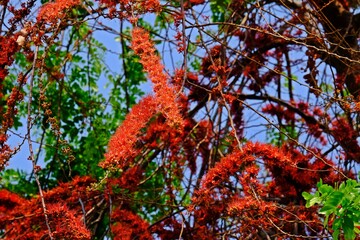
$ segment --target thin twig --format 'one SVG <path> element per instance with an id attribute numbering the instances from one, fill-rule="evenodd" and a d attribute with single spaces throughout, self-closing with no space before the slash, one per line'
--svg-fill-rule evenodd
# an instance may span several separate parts
<path id="1" fill-rule="evenodd" d="M 30 81 L 29 92 L 28 109 L 27 107 L 28 112 L 27 121 L 27 138 L 29 147 L 29 151 L 30 155 L 29 158 L 32 162 L 35 180 L 39 189 L 39 193 L 41 201 L 45 219 L 45 222 L 48 229 L 50 239 L 54 239 L 51 230 L 49 223 L 49 219 L 47 214 L 47 210 L 43 193 L 40 181 L 37 172 L 38 172 L 38 168 L 36 165 L 32 143 L 31 136 L 31 131 L 32 121 L 31 114 L 32 96 L 33 84 L 34 80 L 36 63 L 37 59 L 37 55 L 39 50 L 39 46 L 36 46 L 34 58 L 31 75 Z"/>

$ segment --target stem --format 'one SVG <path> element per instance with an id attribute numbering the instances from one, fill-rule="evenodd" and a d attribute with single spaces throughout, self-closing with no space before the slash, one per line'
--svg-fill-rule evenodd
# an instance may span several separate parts
<path id="1" fill-rule="evenodd" d="M 42 189 L 37 172 L 38 172 L 38 167 L 36 166 L 36 162 L 34 157 L 34 153 L 32 144 L 31 135 L 31 121 L 32 123 L 31 112 L 32 96 L 33 84 L 34 80 L 36 63 L 38 50 L 40 49 L 37 45 L 35 52 L 34 58 L 31 75 L 30 81 L 29 92 L 29 97 L 27 109 L 28 110 L 27 115 L 28 113 L 27 122 L 27 137 L 29 148 L 30 155 L 28 159 L 32 161 L 34 176 L 35 180 L 39 189 L 39 193 L 45 218 L 45 222 L 48 229 L 50 240 L 54 239 L 52 235 L 51 229 L 49 223 L 46 206 Z"/>

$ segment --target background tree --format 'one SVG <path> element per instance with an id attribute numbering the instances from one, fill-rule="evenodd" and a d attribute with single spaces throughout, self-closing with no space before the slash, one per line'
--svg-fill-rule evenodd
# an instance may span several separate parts
<path id="1" fill-rule="evenodd" d="M 359 47 L 360 16 L 357 3 L 344 0 L 320 1 L 195 1 L 110 1 L 56 0 L 48 3 L 30 0 L 22 2 L 1 1 L 0 47 L 2 54 L 0 58 L 1 113 L 0 148 L 1 185 L 0 196 L 0 235 L 6 239 L 102 239 L 106 237 L 117 239 L 234 239 L 327 238 L 334 232 L 341 237 L 345 233 L 325 217 L 318 213 L 317 207 L 306 208 L 302 193 L 315 190 L 320 179 L 329 185 L 355 178 L 360 157 L 358 122 L 360 78 Z M 25 147 L 33 167 L 31 173 L 5 168 L 6 163 Z M 147 79 L 152 82 L 153 94 L 144 97 L 140 87 Z M 345 238 L 354 238 L 355 224 L 346 226 Z M 102 43 L 99 34 L 118 41 L 118 50 L 109 41 Z M 15 135 L 22 139 L 17 147 L 10 147 L 9 142 Z M 109 53 L 119 57 L 117 62 L 104 60 Z M 350 215 L 354 223 L 359 222 L 358 215 Z"/>

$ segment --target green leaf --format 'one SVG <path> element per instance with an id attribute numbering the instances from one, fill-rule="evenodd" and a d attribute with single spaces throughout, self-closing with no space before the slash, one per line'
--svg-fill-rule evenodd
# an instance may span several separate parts
<path id="1" fill-rule="evenodd" d="M 324 221 L 323 225 L 324 225 L 326 228 L 328 224 L 328 220 L 330 215 L 326 215 Z"/>
<path id="2" fill-rule="evenodd" d="M 344 193 L 339 191 L 336 191 L 332 193 L 331 194 L 326 200 L 325 205 L 331 207 L 338 207 L 342 201 L 344 196 Z"/>
<path id="3" fill-rule="evenodd" d="M 303 192 L 302 195 L 307 202 L 306 203 L 306 207 L 308 208 L 314 206 L 315 204 L 319 204 L 323 202 L 322 201 L 321 197 L 318 196 L 318 194 L 313 195 L 306 192 Z"/>
<path id="4" fill-rule="evenodd" d="M 323 185 L 318 186 L 318 190 L 320 193 L 326 195 L 324 194 L 329 194 L 334 191 L 333 187 L 330 186 L 326 184 L 321 184 Z"/>
<path id="5" fill-rule="evenodd" d="M 303 196 L 305 200 L 309 200 L 314 197 L 313 196 L 313 195 L 307 192 L 303 192 L 302 195 Z"/>
<path id="6" fill-rule="evenodd" d="M 338 229 L 337 229 L 333 232 L 332 236 L 334 240 L 338 240 L 339 234 L 340 234 L 340 230 Z"/>
<path id="7" fill-rule="evenodd" d="M 327 215 L 327 216 L 334 212 L 334 210 L 337 208 L 329 205 L 326 205 L 322 207 L 319 211 L 319 213 Z"/>
<path id="8" fill-rule="evenodd" d="M 338 218 L 335 218 L 333 222 L 332 227 L 334 230 L 342 228 L 341 227 L 343 222 L 343 218 L 342 218 L 336 217 Z"/>
<path id="9" fill-rule="evenodd" d="M 349 217 L 345 216 L 344 218 L 343 227 L 345 240 L 351 240 L 355 239 L 356 236 L 354 232 L 354 223 Z"/>

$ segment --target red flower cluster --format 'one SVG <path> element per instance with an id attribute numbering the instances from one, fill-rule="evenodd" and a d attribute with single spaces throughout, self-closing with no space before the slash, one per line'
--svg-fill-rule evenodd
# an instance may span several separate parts
<path id="1" fill-rule="evenodd" d="M 228 59 L 224 53 L 223 48 L 221 45 L 217 45 L 210 49 L 209 56 L 205 56 L 202 61 L 201 70 L 202 68 L 202 73 L 205 77 L 209 77 L 212 81 L 216 82 L 219 76 L 222 81 L 221 82 L 222 85 L 226 85 L 226 81 L 227 75 L 228 74 L 230 70 L 228 64 Z"/>
<path id="2" fill-rule="evenodd" d="M 161 5 L 160 6 L 160 2 L 157 0 L 138 1 L 134 0 L 99 0 L 100 3 L 112 7 L 117 6 L 115 5 L 119 4 L 124 7 L 124 6 L 131 5 L 134 7 L 133 10 L 139 9 L 138 10 L 142 9 L 142 11 L 147 12 L 155 12 L 159 10 Z"/>
<path id="3" fill-rule="evenodd" d="M 91 239 L 91 233 L 86 228 L 81 220 L 84 216 L 83 210 L 88 211 L 94 206 L 94 196 L 99 194 L 95 191 L 88 191 L 87 188 L 94 181 L 88 177 L 79 178 L 77 176 L 72 182 L 60 184 L 59 186 L 49 191 L 44 193 L 50 229 L 52 230 L 52 234 L 55 239 Z M 7 239 L 48 239 L 49 233 L 45 221 L 44 214 L 40 198 L 34 198 L 27 200 L 19 197 L 15 194 L 11 193 L 6 190 L 0 190 L 0 225 L 0 229 L 4 231 Z M 79 198 L 84 204 L 84 209 L 80 203 Z"/>
<path id="4" fill-rule="evenodd" d="M 1 51 L 0 60 L 0 99 L 2 99 L 4 95 L 3 94 L 3 82 L 5 78 L 8 74 L 8 70 L 7 67 L 11 65 L 13 63 L 14 59 L 14 55 L 17 51 L 18 50 L 18 46 L 16 42 L 16 37 L 10 37 L 0 36 L 0 53 Z M 2 106 L 0 106 L 0 107 L 0 112 L 4 111 Z M 3 116 L 1 119 L 4 121 L 4 120 Z"/>
<path id="5" fill-rule="evenodd" d="M 108 151 L 105 155 L 105 161 L 100 164 L 103 167 L 109 167 L 116 164 L 119 168 L 122 168 L 130 162 L 138 154 L 139 150 L 135 149 L 135 144 L 138 139 L 138 135 L 143 127 L 144 128 L 150 119 L 156 112 L 156 101 L 151 95 L 142 99 L 138 104 L 133 107 L 131 111 L 126 117 L 122 125 L 117 129 L 115 133 L 111 138 L 108 145 Z"/>
<path id="6" fill-rule="evenodd" d="M 117 17 L 123 19 L 127 19 L 131 22 L 133 22 L 137 21 L 137 16 L 146 13 L 158 12 L 161 10 L 161 6 L 160 1 L 156 0 L 148 0 L 144 1 L 144 0 L 139 1 L 135 0 L 98 0 L 100 3 L 105 5 L 108 9 L 110 18 L 114 18 Z"/>
<path id="7" fill-rule="evenodd" d="M 161 63 L 160 57 L 155 53 L 156 50 L 153 43 L 151 42 L 149 33 L 145 30 L 141 28 L 134 28 L 132 32 L 132 47 L 135 53 L 140 56 L 141 60 L 140 61 L 142 64 L 144 69 L 148 74 L 150 79 L 154 85 L 154 90 L 156 98 L 156 101 L 160 108 L 160 110 L 169 121 L 170 125 L 181 126 L 183 122 L 178 106 L 176 99 L 177 99 L 176 93 L 174 88 L 168 84 L 168 78 L 163 71 L 164 67 Z"/>
<path id="8" fill-rule="evenodd" d="M 264 113 L 267 113 L 273 116 L 275 115 L 276 116 L 280 119 L 282 120 L 283 119 L 288 123 L 295 120 L 295 116 L 294 112 L 287 109 L 280 105 L 277 105 L 270 103 L 261 108 Z"/>
<path id="9" fill-rule="evenodd" d="M 7 135 L 3 134 L 0 134 L 0 171 L 2 171 L 4 169 L 8 162 L 10 157 L 13 152 L 13 151 L 8 144 L 4 143 L 7 141 Z"/>
<path id="10" fill-rule="evenodd" d="M 200 189 L 196 191 L 190 211 L 194 213 L 197 223 L 214 234 L 218 231 L 217 227 L 221 219 L 231 218 L 236 233 L 241 233 L 244 238 L 260 230 L 272 231 L 274 224 L 279 224 L 279 215 L 283 219 L 289 219 L 289 223 L 282 222 L 283 228 L 287 226 L 292 227 L 291 222 L 298 220 L 293 218 L 301 211 L 302 216 L 308 221 L 313 221 L 314 225 L 320 226 L 321 220 L 314 215 L 312 210 L 305 211 L 299 207 L 291 209 L 291 202 L 298 203 L 304 200 L 300 194 L 304 191 L 309 191 L 315 186 L 318 179 L 322 178 L 329 183 L 338 180 L 331 162 L 327 160 L 312 159 L 312 155 L 305 156 L 289 147 L 282 149 L 266 144 L 248 142 L 241 150 L 235 150 L 223 158 L 214 168 L 210 169 L 204 180 Z M 270 172 L 269 178 L 266 183 L 259 179 L 259 174 L 265 171 Z M 288 201 L 285 208 L 278 207 L 283 201 Z M 303 169 L 312 169 L 315 171 L 307 171 Z"/>
<path id="11" fill-rule="evenodd" d="M 0 86 L 1 86 L 4 79 L 7 75 L 8 71 L 5 66 L 10 66 L 14 60 L 14 55 L 18 48 L 16 41 L 16 37 L 12 37 L 0 36 L 0 49 L 1 53 L 0 58 Z M 0 94 L 3 94 L 1 92 L 0 90 Z"/>
<path id="12" fill-rule="evenodd" d="M 138 188 L 138 186 L 144 175 L 144 171 L 141 166 L 135 165 L 137 166 L 131 167 L 123 172 L 120 177 L 107 179 L 107 188 L 110 195 L 115 195 L 119 189 L 127 190 L 130 192 L 135 192 Z"/>
<path id="13" fill-rule="evenodd" d="M 5 218 L 6 212 L 11 211 L 17 207 L 23 204 L 26 200 L 18 196 L 17 194 L 13 193 L 10 192 L 4 189 L 1 189 L 0 192 L 0 219 L 4 219 Z"/>
<path id="14" fill-rule="evenodd" d="M 115 236 L 115 240 L 129 239 L 133 239 L 146 240 L 153 239 L 150 232 L 148 231 L 149 225 L 147 222 L 140 217 L 129 210 L 124 210 L 118 209 L 114 211 L 111 217 L 113 222 L 116 222 L 110 227 Z"/>
<path id="15" fill-rule="evenodd" d="M 353 129 L 352 127 L 345 118 L 337 118 L 339 119 L 335 119 L 332 123 L 332 127 L 331 129 L 333 133 L 332 134 L 336 140 L 338 142 L 339 142 L 345 151 L 346 157 L 346 159 L 351 160 L 355 160 L 360 163 L 360 147 L 357 139 L 359 136 L 358 132 Z"/>
<path id="16" fill-rule="evenodd" d="M 77 215 L 75 211 L 70 209 L 64 204 L 58 203 L 48 204 L 48 214 L 50 222 L 50 227 L 51 225 L 56 226 L 52 232 L 54 239 L 67 239 L 84 240 L 91 239 L 90 231 L 86 229 L 86 228 L 79 217 L 74 217 Z"/>
<path id="17" fill-rule="evenodd" d="M 51 2 L 47 3 L 40 9 L 38 14 L 37 19 L 38 22 L 42 21 L 48 23 L 54 23 L 65 16 L 66 10 L 70 9 L 82 3 L 81 2 L 80 0 L 56 0 L 55 2 Z"/>
<path id="18" fill-rule="evenodd" d="M 15 105 L 23 99 L 23 95 L 19 89 L 21 88 L 24 83 L 22 74 L 20 74 L 18 79 L 19 87 L 14 87 L 10 95 L 6 100 L 7 104 L 6 112 L 4 113 L 5 110 L 3 106 L 0 106 L 0 120 L 1 124 L 0 133 L 0 171 L 2 171 L 7 163 L 13 151 L 6 143 L 8 137 L 6 133 L 8 129 L 13 126 L 13 121 L 14 116 L 17 112 Z M 7 67 L 13 63 L 15 54 L 19 48 L 16 42 L 16 36 L 8 37 L 0 36 L 0 94 L 0 99 L 2 102 L 4 97 L 3 90 L 3 82 L 8 73 Z"/>

